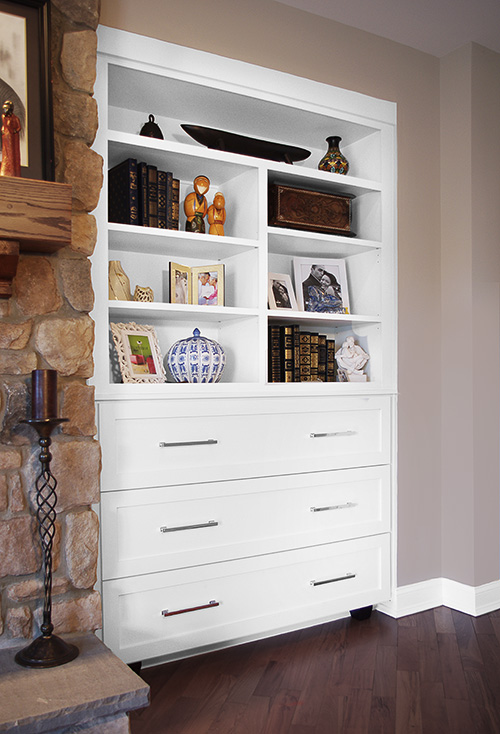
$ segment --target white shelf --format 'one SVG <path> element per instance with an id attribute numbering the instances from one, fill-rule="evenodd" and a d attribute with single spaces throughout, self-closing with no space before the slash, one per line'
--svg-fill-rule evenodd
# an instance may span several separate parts
<path id="1" fill-rule="evenodd" d="M 233 321 L 239 319 L 257 318 L 258 312 L 254 309 L 250 309 L 220 306 L 211 306 L 183 305 L 166 303 L 125 301 L 109 300 L 109 317 L 125 319 L 139 319 L 143 323 L 145 318 L 154 321 L 163 321 L 168 319 L 190 323 L 217 323 Z"/>

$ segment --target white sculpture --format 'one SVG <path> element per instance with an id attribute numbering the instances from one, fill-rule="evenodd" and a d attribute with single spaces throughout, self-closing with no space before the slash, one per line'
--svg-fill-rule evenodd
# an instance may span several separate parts
<path id="1" fill-rule="evenodd" d="M 363 372 L 363 368 L 367 363 L 369 356 L 360 346 L 355 344 L 353 336 L 347 337 L 342 346 L 336 353 L 336 360 L 339 368 L 345 372 L 348 381 L 366 381 L 367 377 Z"/>

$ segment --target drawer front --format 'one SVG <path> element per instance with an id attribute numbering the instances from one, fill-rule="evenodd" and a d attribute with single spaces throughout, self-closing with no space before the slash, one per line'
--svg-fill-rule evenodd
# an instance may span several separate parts
<path id="1" fill-rule="evenodd" d="M 103 578 L 109 579 L 221 561 L 387 532 L 390 527 L 390 472 L 387 466 L 213 483 L 103 493 L 101 503 Z"/>
<path id="2" fill-rule="evenodd" d="M 150 401 L 103 403 L 99 410 L 99 436 L 103 450 L 102 491 L 223 480 L 247 477 L 385 464 L 390 462 L 390 397 L 371 396 L 364 398 L 348 397 L 334 398 L 281 399 L 277 398 L 246 400 L 227 399 L 215 400 Z"/>
<path id="3" fill-rule="evenodd" d="M 390 597 L 389 535 L 383 535 L 351 541 L 188 569 L 104 582 L 104 642 L 126 662 L 200 652 L 228 641 L 234 643 L 261 634 L 275 634 L 294 627 L 326 621 L 334 615 L 352 609 L 386 600 Z"/>

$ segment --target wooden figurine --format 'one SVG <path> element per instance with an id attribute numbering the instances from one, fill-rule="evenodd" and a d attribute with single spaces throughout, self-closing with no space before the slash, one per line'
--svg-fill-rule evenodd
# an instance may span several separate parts
<path id="1" fill-rule="evenodd" d="M 217 192 L 214 197 L 213 204 L 208 209 L 208 215 L 207 217 L 209 225 L 209 234 L 224 236 L 224 224 L 226 219 L 225 200 L 223 195 L 221 192 Z"/>
<path id="2" fill-rule="evenodd" d="M 1 130 L 2 142 L 2 159 L 0 167 L 0 176 L 21 177 L 20 151 L 20 140 L 21 124 L 19 119 L 14 113 L 14 105 L 11 101 L 7 100 L 3 103 L 2 114 L 2 126 Z"/>
<path id="3" fill-rule="evenodd" d="M 186 217 L 186 231 L 191 232 L 205 233 L 205 223 L 204 218 L 207 214 L 208 206 L 205 195 L 208 191 L 210 186 L 210 181 L 205 175 L 199 175 L 193 180 L 194 191 L 187 195 L 184 202 L 184 210 Z"/>

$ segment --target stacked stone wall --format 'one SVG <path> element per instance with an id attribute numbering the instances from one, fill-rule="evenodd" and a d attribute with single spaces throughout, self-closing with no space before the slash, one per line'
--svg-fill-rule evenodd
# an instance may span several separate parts
<path id="1" fill-rule="evenodd" d="M 42 561 L 35 514 L 36 510 L 34 485 L 39 469 L 37 436 L 31 428 L 19 422 L 30 415 L 31 370 L 45 368 L 58 370 L 60 415 L 70 420 L 54 432 L 51 449 L 53 473 L 57 480 L 58 510 L 53 555 L 53 620 L 56 633 L 93 631 L 101 626 L 100 597 L 95 589 L 98 551 L 98 519 L 91 506 L 99 500 L 100 448 L 95 436 L 94 391 L 86 382 L 93 373 L 94 324 L 89 315 L 94 303 L 89 257 L 95 248 L 97 229 L 93 214 L 102 186 L 102 158 L 90 149 L 98 127 L 97 105 L 93 95 L 96 70 L 97 28 L 99 17 L 99 0 L 51 0 L 51 42 L 56 181 L 73 184 L 72 244 L 53 255 L 22 254 L 10 299 L 0 302 L 0 647 L 7 647 L 38 635 L 43 603 Z"/>

